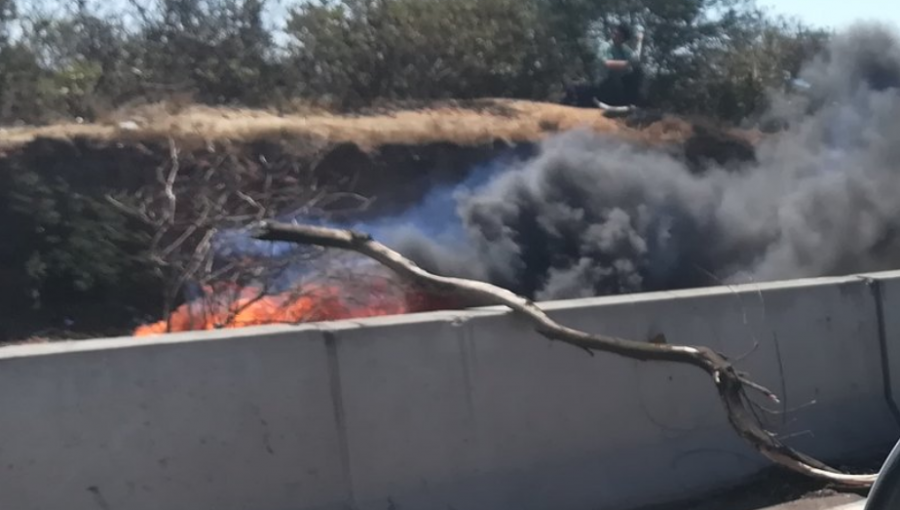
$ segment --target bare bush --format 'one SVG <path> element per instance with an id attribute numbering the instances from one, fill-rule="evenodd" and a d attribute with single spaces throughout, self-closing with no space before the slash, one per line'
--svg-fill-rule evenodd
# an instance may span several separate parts
<path id="1" fill-rule="evenodd" d="M 203 329 L 234 326 L 243 314 L 266 299 L 279 294 L 281 300 L 289 297 L 282 283 L 290 279 L 288 273 L 302 264 L 308 264 L 320 255 L 320 250 L 285 246 L 260 245 L 249 238 L 242 228 L 249 222 L 275 218 L 292 218 L 326 208 L 334 199 L 347 197 L 317 187 L 310 172 L 303 171 L 288 157 L 269 162 L 263 155 L 253 159 L 225 147 L 217 153 L 199 155 L 181 151 L 174 140 L 168 140 L 169 157 L 156 171 L 156 183 L 142 187 L 135 194 L 123 193 L 108 196 L 107 200 L 119 210 L 135 220 L 150 235 L 146 256 L 163 284 L 164 333 L 173 330 L 173 318 L 183 322 L 174 329 Z M 177 317 L 173 315 L 182 300 L 190 301 Z M 362 197 L 356 197 L 356 204 L 367 203 Z M 293 295 L 288 301 L 299 299 L 301 295 Z"/>

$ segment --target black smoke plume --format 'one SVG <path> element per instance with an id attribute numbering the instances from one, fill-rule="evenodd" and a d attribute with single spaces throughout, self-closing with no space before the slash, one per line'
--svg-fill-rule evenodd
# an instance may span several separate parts
<path id="1" fill-rule="evenodd" d="M 844 274 L 900 267 L 900 40 L 889 28 L 870 24 L 857 26 L 836 37 L 824 55 L 807 65 L 800 77 L 812 86 L 803 96 L 776 98 L 772 114 L 787 120 L 790 127 L 758 145 L 756 163 L 739 173 L 716 168 L 697 175 L 678 159 L 589 132 L 568 132 L 544 142 L 536 158 L 498 174 L 485 186 L 457 200 L 457 211 L 464 228 L 461 242 L 437 242 L 415 232 L 392 236 L 391 244 L 427 268 L 441 273 L 487 280 L 541 300 L 744 282 Z"/>

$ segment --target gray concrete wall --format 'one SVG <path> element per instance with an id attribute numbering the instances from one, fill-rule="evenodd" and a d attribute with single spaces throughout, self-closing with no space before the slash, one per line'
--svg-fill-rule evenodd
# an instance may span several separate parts
<path id="1" fill-rule="evenodd" d="M 0 508 L 31 510 L 157 509 L 176 510 L 434 509 L 481 510 L 525 509 L 618 510 L 696 494 L 738 481 L 768 464 L 732 433 L 707 376 L 688 367 L 639 363 L 603 355 L 591 357 L 571 347 L 547 341 L 501 309 L 483 309 L 296 327 L 273 327 L 147 339 L 123 339 L 0 349 Z M 885 382 L 900 396 L 900 324 L 890 312 L 900 299 L 900 272 L 868 276 L 549 303 L 544 306 L 558 319 L 578 328 L 641 339 L 664 333 L 670 342 L 707 345 L 741 360 L 739 366 L 786 398 L 768 420 L 788 443 L 825 458 L 855 456 L 892 443 L 900 433 L 886 393 Z"/>
<path id="2" fill-rule="evenodd" d="M 340 462 L 339 432 L 330 383 L 332 371 L 322 337 L 314 331 L 273 331 L 244 335 L 214 334 L 203 340 L 181 338 L 154 342 L 130 340 L 99 341 L 80 344 L 0 349 L 0 508 L 13 510 L 254 510 L 340 508 L 351 488 Z"/>

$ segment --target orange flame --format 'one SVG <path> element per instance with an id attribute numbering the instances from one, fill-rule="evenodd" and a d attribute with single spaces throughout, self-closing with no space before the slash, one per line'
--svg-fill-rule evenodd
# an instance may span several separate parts
<path id="1" fill-rule="evenodd" d="M 141 326 L 134 331 L 134 336 L 141 337 L 177 332 L 234 328 L 272 324 L 293 324 L 307 322 L 316 322 L 412 313 L 447 308 L 456 308 L 450 300 L 442 299 L 424 292 L 401 287 L 386 281 L 368 281 L 350 286 L 334 285 L 307 285 L 298 290 L 275 295 L 264 295 L 257 289 L 250 287 L 240 289 L 206 288 L 206 297 L 183 305 L 175 310 L 169 319 Z"/>

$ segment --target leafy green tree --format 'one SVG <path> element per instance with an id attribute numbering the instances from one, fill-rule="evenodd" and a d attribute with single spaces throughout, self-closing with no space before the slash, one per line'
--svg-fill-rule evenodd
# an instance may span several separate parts
<path id="1" fill-rule="evenodd" d="M 262 15 L 266 0 L 157 0 L 151 9 L 140 7 L 144 22 L 140 37 L 144 49 L 143 66 L 146 74 L 144 80 L 171 90 L 192 90 L 199 101 L 207 103 L 238 103 L 254 106 L 264 105 L 271 94 L 278 72 L 272 60 L 273 45 L 271 32 L 265 27 Z"/>
<path id="2" fill-rule="evenodd" d="M 22 33 L 12 40 L 9 29 L 16 13 L 13 0 L 0 1 L 0 121 L 46 121 L 74 115 L 91 119 L 131 101 L 155 101 L 189 93 L 200 103 L 272 106 L 295 97 L 352 109 L 384 100 L 502 97 L 556 100 L 566 82 L 595 78 L 597 39 L 622 20 L 644 28 L 646 35 L 644 50 L 651 104 L 675 112 L 701 113 L 734 121 L 757 111 L 765 105 L 765 93 L 821 46 L 826 35 L 764 14 L 749 0 L 322 0 L 296 3 L 289 11 L 286 28 L 287 53 L 275 43 L 275 33 L 265 20 L 267 0 L 132 0 L 132 22 L 125 22 L 123 14 L 107 10 L 99 0 L 57 0 L 66 9 L 52 10 L 17 21 Z"/>
<path id="3" fill-rule="evenodd" d="M 138 310 L 153 307 L 158 299 L 158 285 L 142 257 L 148 236 L 102 198 L 102 189 L 66 175 L 63 168 L 50 171 L 37 167 L 31 168 L 18 162 L 3 166 L 0 195 L 0 235 L 16 241 L 4 244 L 0 252 L 0 278 L 7 286 L 0 298 L 9 319 L 0 331 L 0 343 L 7 337 L 19 338 L 33 334 L 35 325 L 45 328 L 66 328 L 67 322 L 74 321 L 72 328 L 86 333 L 122 332 L 117 328 L 130 327 Z"/>
<path id="4" fill-rule="evenodd" d="M 561 55 L 557 52 L 548 26 L 540 22 L 541 11 L 534 2 L 525 0 L 346 0 L 338 2 L 305 3 L 294 9 L 288 24 L 288 34 L 293 38 L 292 63 L 299 71 L 307 96 L 330 95 L 340 106 L 356 106 L 380 99 L 404 99 L 465 98 L 491 96 L 544 97 L 554 79 L 558 81 Z"/>
<path id="5" fill-rule="evenodd" d="M 294 65 L 303 87 L 298 92 L 313 98 L 326 96 L 339 106 L 354 107 L 385 99 L 503 96 L 554 100 L 564 82 L 595 78 L 597 38 L 605 38 L 614 25 L 624 21 L 645 30 L 644 63 L 651 78 L 648 92 L 651 104 L 677 112 L 702 113 L 735 121 L 762 108 L 767 89 L 776 86 L 817 49 L 824 35 L 764 14 L 749 0 L 399 0 L 334 0 L 298 5 L 288 23 Z"/>
<path id="6" fill-rule="evenodd" d="M 17 12 L 15 0 L 0 0 L 0 43 L 7 43 L 9 36 L 9 22 L 15 18 Z"/>
<path id="7" fill-rule="evenodd" d="M 698 114 L 735 122 L 764 108 L 768 90 L 782 85 L 785 74 L 795 74 L 802 63 L 820 50 L 827 37 L 827 33 L 807 29 L 803 25 L 772 16 L 760 10 L 751 0 L 540 0 L 547 14 L 544 18 L 554 23 L 554 32 L 564 42 L 565 52 L 580 64 L 582 76 L 590 76 L 597 38 L 606 36 L 615 24 L 625 22 L 645 31 L 643 59 L 649 75 L 648 100 L 652 105 L 674 112 Z"/>

